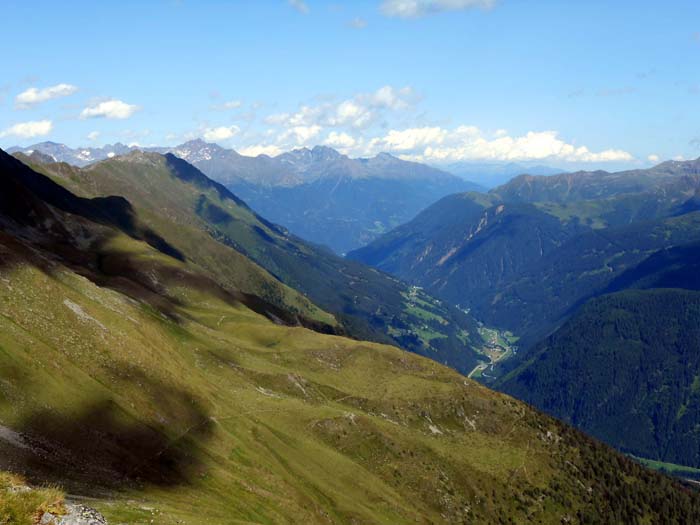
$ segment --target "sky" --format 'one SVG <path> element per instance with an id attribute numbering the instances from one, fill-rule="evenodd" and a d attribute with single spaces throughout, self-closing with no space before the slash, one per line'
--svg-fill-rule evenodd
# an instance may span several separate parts
<path id="1" fill-rule="evenodd" d="M 435 164 L 461 162 L 523 162 L 565 167 L 607 168 L 645 166 L 669 159 L 688 159 L 700 156 L 700 1 L 423 0 L 254 0 L 154 0 L 45 2 L 4 0 L 0 44 L 4 51 L 0 76 L 0 148 L 49 140 L 77 147 L 115 143 L 172 146 L 197 137 L 250 155 L 275 154 L 295 148 L 328 145 L 355 158 L 387 151 L 403 158 Z"/>

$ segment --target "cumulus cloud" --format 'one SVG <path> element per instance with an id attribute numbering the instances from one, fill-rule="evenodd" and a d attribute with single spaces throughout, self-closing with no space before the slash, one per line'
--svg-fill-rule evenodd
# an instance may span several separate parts
<path id="1" fill-rule="evenodd" d="M 17 95 L 15 99 L 15 104 L 18 109 L 27 109 L 46 101 L 71 95 L 78 91 L 78 87 L 68 84 L 62 83 L 57 85 L 39 89 L 35 87 L 30 88 Z"/>
<path id="2" fill-rule="evenodd" d="M 231 138 L 240 132 L 240 128 L 234 125 L 228 127 L 224 126 L 213 128 L 209 128 L 205 129 L 202 135 L 206 141 L 214 142 L 229 139 Z"/>
<path id="3" fill-rule="evenodd" d="M 660 158 L 658 155 L 654 154 L 650 154 L 647 158 L 649 162 L 653 162 L 654 163 L 659 162 Z"/>
<path id="4" fill-rule="evenodd" d="M 377 149 L 384 149 L 395 152 L 414 151 L 433 146 L 431 145 L 443 144 L 448 136 L 449 132 L 439 127 L 424 127 L 420 128 L 411 128 L 403 130 L 390 130 L 384 137 L 371 139 L 371 147 Z"/>
<path id="5" fill-rule="evenodd" d="M 12 136 L 20 138 L 29 138 L 47 135 L 53 130 L 53 122 L 49 120 L 42 120 L 40 121 L 33 121 L 18 123 L 0 132 L 0 137 L 5 137 Z"/>
<path id="6" fill-rule="evenodd" d="M 88 132 L 87 139 L 91 141 L 95 141 L 100 136 L 100 132 L 98 131 L 93 131 L 89 133 Z"/>
<path id="7" fill-rule="evenodd" d="M 390 17 L 407 18 L 416 18 L 448 11 L 454 11 L 465 10 L 474 8 L 489 9 L 495 5 L 496 0 L 384 0 L 380 8 L 381 12 L 386 16 Z"/>
<path id="8" fill-rule="evenodd" d="M 129 104 L 117 99 L 112 99 L 95 103 L 87 107 L 81 112 L 80 119 L 97 118 L 120 119 L 127 119 L 140 109 L 138 106 Z"/>
<path id="9" fill-rule="evenodd" d="M 347 150 L 353 148 L 358 145 L 358 140 L 353 137 L 347 133 L 341 132 L 332 131 L 327 137 L 324 142 L 325 145 L 341 150 Z"/>
<path id="10" fill-rule="evenodd" d="M 315 105 L 302 105 L 295 113 L 283 113 L 271 115 L 266 118 L 267 123 L 291 128 L 301 126 L 344 127 L 350 127 L 360 129 L 365 128 L 376 121 L 383 112 L 404 110 L 411 106 L 415 98 L 413 91 L 410 87 L 398 88 L 390 86 L 384 86 L 374 92 L 368 93 L 360 93 L 351 98 L 337 102 L 326 102 Z"/>
<path id="11" fill-rule="evenodd" d="M 308 144 L 319 135 L 322 129 L 320 125 L 312 125 L 308 126 L 295 126 L 282 133 L 278 138 L 278 141 L 283 144 L 288 144 L 291 140 L 298 146 L 303 146 Z"/>
<path id="12" fill-rule="evenodd" d="M 442 162 L 467 160 L 522 161 L 550 159 L 567 162 L 609 162 L 630 161 L 634 159 L 630 153 L 617 149 L 608 149 L 597 152 L 591 151 L 585 146 L 578 146 L 568 143 L 561 139 L 556 131 L 532 131 L 520 136 L 503 135 L 502 129 L 490 136 L 473 126 L 462 126 L 452 129 L 433 127 L 410 128 L 402 130 L 390 130 L 384 136 L 374 138 L 369 141 L 369 153 L 383 151 L 395 152 L 413 160 L 428 162 Z"/>
<path id="13" fill-rule="evenodd" d="M 288 0 L 289 5 L 293 8 L 300 13 L 304 14 L 308 14 L 310 10 L 308 6 L 304 0 Z"/>

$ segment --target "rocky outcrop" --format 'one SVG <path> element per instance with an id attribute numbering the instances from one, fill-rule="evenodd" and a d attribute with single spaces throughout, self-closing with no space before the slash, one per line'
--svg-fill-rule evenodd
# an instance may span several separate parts
<path id="1" fill-rule="evenodd" d="M 65 504 L 66 513 L 60 516 L 46 511 L 42 516 L 39 522 L 40 525 L 108 525 L 107 521 L 97 510 L 83 505 L 75 504 Z"/>

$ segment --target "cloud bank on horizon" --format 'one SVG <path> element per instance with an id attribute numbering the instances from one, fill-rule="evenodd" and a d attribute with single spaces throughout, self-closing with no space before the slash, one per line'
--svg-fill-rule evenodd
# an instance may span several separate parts
<path id="1" fill-rule="evenodd" d="M 532 2 L 528 9 L 509 0 L 366 0 L 356 3 L 315 0 L 285 0 L 240 10 L 240 6 L 183 0 L 176 6 L 152 8 L 168 21 L 168 32 L 144 23 L 143 34 L 124 35 L 119 21 L 105 21 L 96 38 L 96 56 L 79 36 L 66 10 L 48 8 L 47 18 L 68 22 L 63 30 L 48 22 L 33 29 L 53 42 L 55 63 L 37 60 L 30 54 L 10 58 L 4 72 L 16 79 L 0 86 L 0 143 L 5 147 L 42 139 L 79 145 L 115 142 L 146 145 L 172 145 L 196 138 L 234 148 L 244 155 L 275 155 L 296 148 L 326 145 L 352 157 L 367 157 L 385 151 L 405 159 L 436 164 L 460 162 L 540 162 L 570 165 L 642 164 L 694 155 L 700 132 L 696 128 L 700 76 L 680 71 L 669 74 L 667 66 L 637 49 L 624 49 L 624 37 L 597 48 L 592 43 L 601 25 L 585 26 L 586 16 L 597 21 L 598 15 L 591 6 L 561 6 L 561 20 L 546 20 L 547 33 L 536 28 L 544 12 L 551 17 L 545 2 Z M 650 45 L 662 60 L 671 44 L 690 57 L 700 54 L 696 30 L 689 25 L 685 40 L 671 41 L 653 33 L 633 45 Z M 130 58 L 125 65 L 94 59 L 86 69 L 70 58 L 79 48 L 88 59 L 113 52 Z M 246 43 L 257 38 L 259 25 L 273 17 L 278 29 L 242 54 L 234 34 Z M 146 36 L 155 47 L 161 40 L 168 53 L 133 53 Z M 610 26 L 624 33 L 624 8 L 610 11 Z M 624 76 L 600 67 L 606 57 L 620 68 L 637 59 Z M 687 12 L 668 22 L 678 34 L 678 24 L 699 8 L 688 1 Z M 123 46 L 138 46 L 126 56 L 110 36 L 118 33 Z M 168 36 L 185 30 L 193 32 L 192 39 L 168 40 Z M 204 32 L 195 28 L 202 19 L 210 25 Z M 668 97 L 669 85 L 679 96 Z M 20 3 L 10 9 L 21 15 Z"/>
<path id="2" fill-rule="evenodd" d="M 382 134 L 376 134 L 378 121 L 384 122 L 392 114 L 414 111 L 421 99 L 411 87 L 382 86 L 373 92 L 356 94 L 349 98 L 338 101 L 327 100 L 315 105 L 301 104 L 295 111 L 269 114 L 261 119 L 267 127 L 262 142 L 244 144 L 238 148 L 243 155 L 256 156 L 262 154 L 273 156 L 288 150 L 322 144 L 354 157 L 365 157 L 388 152 L 409 160 L 437 163 L 469 160 L 492 161 L 523 161 L 546 160 L 565 162 L 624 162 L 634 160 L 634 155 L 623 150 L 611 148 L 596 152 L 583 145 L 574 145 L 560 138 L 557 130 L 531 131 L 519 136 L 511 136 L 502 128 L 488 134 L 475 126 L 464 124 L 452 127 L 428 126 L 383 129 Z M 90 103 L 77 116 L 82 120 L 100 118 L 125 120 L 142 108 L 116 99 Z M 54 129 L 52 120 L 43 120 L 17 123 L 0 132 L 0 137 L 13 137 L 25 139 L 48 136 Z M 175 138 L 181 140 L 201 138 L 207 141 L 233 145 L 228 142 L 241 134 L 241 128 L 237 125 L 204 127 Z M 62 91 L 66 94 L 53 96 L 41 95 L 48 91 L 31 88 L 16 97 L 28 100 L 26 93 L 32 93 L 32 103 L 74 93 L 78 88 Z M 240 101 L 230 101 L 214 107 L 218 111 L 236 110 L 242 107 Z M 94 129 L 85 136 L 88 141 L 95 141 L 102 134 Z"/>

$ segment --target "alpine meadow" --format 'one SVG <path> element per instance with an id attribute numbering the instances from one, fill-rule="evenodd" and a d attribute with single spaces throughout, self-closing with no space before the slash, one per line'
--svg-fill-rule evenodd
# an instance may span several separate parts
<path id="1" fill-rule="evenodd" d="M 0 80 L 0 525 L 486 524 L 653 525 L 700 523 L 700 24 L 700 4 L 689 0 L 551 3 L 507 0 L 128 0 L 120 2 L 9 0 L 3 4 L 3 62 Z"/>

